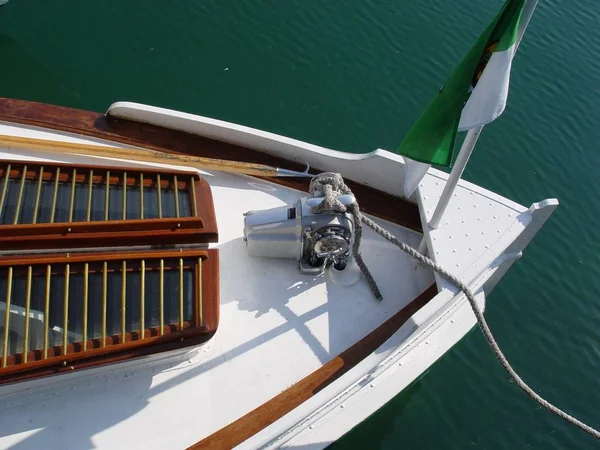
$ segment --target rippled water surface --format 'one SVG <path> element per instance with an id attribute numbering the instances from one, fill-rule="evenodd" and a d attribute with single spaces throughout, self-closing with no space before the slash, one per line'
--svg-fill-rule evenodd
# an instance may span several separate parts
<path id="1" fill-rule="evenodd" d="M 114 100 L 129 100 L 163 106 L 244 124 L 349 152 L 365 152 L 378 148 L 395 149 L 415 119 L 500 6 L 500 0 L 355 0 L 121 1 L 12 0 L 0 10 L 0 95 L 103 111 Z M 564 1 L 542 0 L 515 59 L 509 104 L 503 116 L 485 129 L 464 177 L 526 205 L 548 197 L 557 197 L 562 204 L 489 298 L 488 319 L 513 366 L 544 396 L 595 426 L 600 426 L 600 117 L 600 4 L 595 0 Z M 477 329 L 433 366 L 425 377 L 336 444 L 335 448 L 431 448 L 542 449 L 591 448 L 596 442 L 537 407 L 511 384 L 493 357 Z"/>

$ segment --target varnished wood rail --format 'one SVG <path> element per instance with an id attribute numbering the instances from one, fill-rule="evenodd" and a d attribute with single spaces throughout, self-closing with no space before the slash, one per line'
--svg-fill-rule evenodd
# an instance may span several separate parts
<path id="1" fill-rule="evenodd" d="M 137 146 L 170 154 L 198 156 L 233 161 L 237 161 L 300 170 L 305 169 L 301 164 L 263 152 L 241 146 L 155 125 L 108 117 L 101 113 L 15 99 L 0 98 L 0 121 L 15 123 L 81 135 L 132 146 Z M 423 232 L 417 205 L 406 200 L 363 184 L 346 177 L 346 184 L 352 189 L 364 213 L 372 214 L 418 232 Z M 309 178 L 281 177 L 269 177 L 268 181 L 303 191 L 308 191 Z M 314 166 L 310 171 L 317 173 L 323 171 Z"/>
<path id="2" fill-rule="evenodd" d="M 270 425 L 306 401 L 354 367 L 380 346 L 388 339 L 415 313 L 429 302 L 438 293 L 435 283 L 417 297 L 409 304 L 373 331 L 326 364 L 297 383 L 252 411 L 202 440 L 191 446 L 188 450 L 213 449 L 230 449 L 240 444 Z"/>

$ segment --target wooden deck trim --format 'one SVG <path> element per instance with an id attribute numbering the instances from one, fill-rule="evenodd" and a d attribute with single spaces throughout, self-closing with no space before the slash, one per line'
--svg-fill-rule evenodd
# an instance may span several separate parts
<path id="1" fill-rule="evenodd" d="M 0 98 L 0 121 L 3 121 L 57 130 L 161 151 L 252 163 L 257 163 L 296 170 L 304 170 L 304 166 L 281 158 L 247 148 L 179 131 L 142 123 L 108 117 L 99 113 L 15 99 Z M 372 214 L 418 232 L 422 232 L 422 228 L 417 205 L 400 198 L 353 181 L 346 178 L 346 182 L 356 196 L 363 212 Z M 304 191 L 308 190 L 309 178 L 268 178 L 269 181 L 292 188 Z M 314 167 L 312 172 L 319 173 L 319 168 Z"/>
<path id="2" fill-rule="evenodd" d="M 306 401 L 354 367 L 392 336 L 410 317 L 429 302 L 438 293 L 435 284 L 427 289 L 410 303 L 376 329 L 320 368 L 289 388 L 252 411 L 193 445 L 188 449 L 230 449 L 240 444 L 270 425 Z"/>

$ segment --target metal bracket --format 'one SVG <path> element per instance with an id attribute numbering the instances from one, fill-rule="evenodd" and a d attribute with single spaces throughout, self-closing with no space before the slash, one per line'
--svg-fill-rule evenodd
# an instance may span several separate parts
<path id="1" fill-rule="evenodd" d="M 302 172 L 285 169 L 277 168 L 276 171 L 276 176 L 279 177 L 313 177 L 314 175 L 309 173 L 310 166 L 308 162 L 306 162 L 306 169 Z"/>

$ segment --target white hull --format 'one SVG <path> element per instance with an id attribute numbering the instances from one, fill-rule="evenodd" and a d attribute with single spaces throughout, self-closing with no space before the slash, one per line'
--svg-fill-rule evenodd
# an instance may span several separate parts
<path id="1" fill-rule="evenodd" d="M 212 187 L 220 234 L 221 288 L 221 321 L 217 334 L 202 346 L 50 378 L 0 386 L 0 448 L 125 448 L 183 448 L 200 441 L 294 385 L 375 329 L 435 282 L 432 273 L 374 234 L 366 232 L 362 252 L 382 290 L 385 301 L 376 303 L 363 279 L 350 284 L 350 274 L 341 280 L 300 275 L 294 261 L 250 258 L 242 241 L 242 213 L 250 209 L 260 209 L 293 203 L 303 193 L 253 178 L 215 172 L 202 174 Z M 286 415 L 240 444 L 239 448 L 287 447 L 324 448 L 357 425 L 412 383 L 475 325 L 475 318 L 464 296 L 442 279 L 435 279 L 439 293 L 397 330 L 393 336 L 353 368 Z M 426 226 L 448 175 L 431 168 L 410 201 L 418 203 L 430 257 L 462 278 L 476 294 L 482 308 L 488 294 L 558 205 L 554 199 L 526 208 L 470 183 L 459 183 L 460 201 L 449 204 L 447 224 L 434 231 Z M 107 114 L 207 136 L 332 171 L 399 197 L 403 189 L 403 158 L 381 150 L 362 156 L 333 151 L 268 133 L 197 116 L 135 104 L 116 103 Z M 99 143 L 94 139 L 6 123 L 0 125 L 0 133 L 84 143 Z M 0 159 L 56 160 L 88 163 L 94 158 L 12 151 L 0 148 Z M 381 224 L 416 249 L 422 235 L 380 219 Z M 121 160 L 107 164 L 124 165 Z"/>

